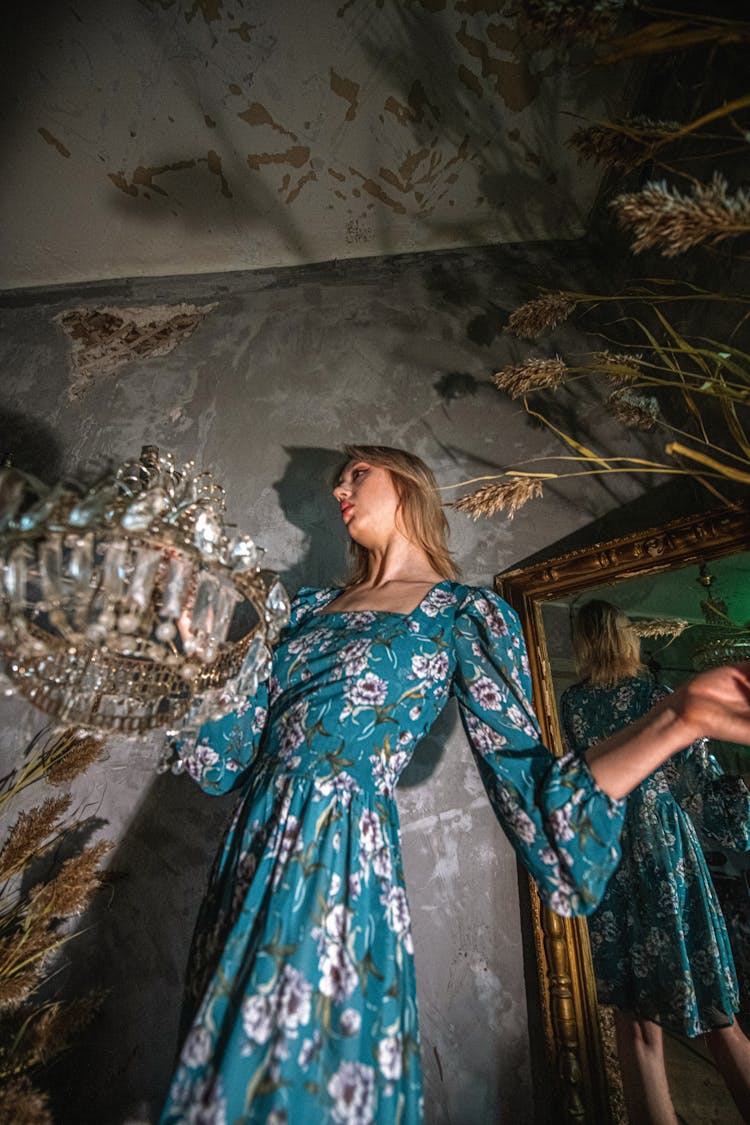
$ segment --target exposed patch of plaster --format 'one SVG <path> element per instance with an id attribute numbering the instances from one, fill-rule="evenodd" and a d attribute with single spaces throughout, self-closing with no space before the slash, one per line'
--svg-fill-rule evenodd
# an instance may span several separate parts
<path id="1" fill-rule="evenodd" d="M 440 121 L 440 109 L 430 102 L 420 80 L 416 80 L 410 88 L 407 98 L 407 105 L 400 103 L 394 96 L 389 96 L 384 105 L 384 110 L 394 115 L 402 126 L 422 122 L 425 116 L 425 111 L 428 110 L 435 121 Z"/>
<path id="2" fill-rule="evenodd" d="M 72 380 L 69 392 L 71 399 L 80 398 L 95 379 L 111 375 L 126 364 L 135 360 L 167 355 L 182 341 L 190 336 L 217 304 L 196 306 L 184 304 L 169 306 L 155 306 L 142 308 L 82 307 L 67 310 L 54 317 L 71 340 Z"/>
<path id="3" fill-rule="evenodd" d="M 50 132 L 45 127 L 41 126 L 37 130 L 44 140 L 58 151 L 62 157 L 69 158 L 71 154 L 70 150 L 57 138 Z"/>
<path id="4" fill-rule="evenodd" d="M 108 173 L 108 177 L 115 186 L 130 196 L 138 196 L 140 188 L 145 198 L 150 198 L 149 192 L 152 191 L 167 198 L 168 192 L 155 182 L 155 178 L 168 173 L 189 170 L 205 162 L 210 173 L 217 176 L 220 180 L 222 194 L 227 198 L 233 198 L 228 182 L 222 172 L 221 158 L 215 150 L 209 150 L 206 156 L 158 166 L 149 166 L 139 165 L 133 171 L 129 181 L 122 172 Z"/>
<path id="5" fill-rule="evenodd" d="M 456 39 L 468 54 L 481 62 L 482 76 L 494 78 L 494 87 L 509 109 L 519 112 L 527 107 L 536 98 L 543 74 L 532 74 L 524 60 L 516 61 L 504 60 L 491 55 L 486 42 L 468 33 L 465 20 L 456 34 Z"/>
<path id="6" fill-rule="evenodd" d="M 463 64 L 460 64 L 458 70 L 458 77 L 461 82 L 478 97 L 483 97 L 483 87 L 478 77 Z"/>
<path id="7" fill-rule="evenodd" d="M 301 177 L 294 188 L 289 193 L 285 201 L 288 204 L 293 203 L 299 195 L 304 186 L 308 183 L 317 180 L 317 176 L 313 168 L 311 170 Z"/>
<path id="8" fill-rule="evenodd" d="M 293 146 L 284 152 L 278 153 L 255 153 L 247 155 L 247 163 L 251 169 L 257 170 L 264 165 L 273 164 L 288 164 L 296 168 L 301 168 L 310 158 L 310 149 L 306 146 Z"/>
<path id="9" fill-rule="evenodd" d="M 401 214 L 406 214 L 406 207 L 399 201 L 394 199 L 386 193 L 378 183 L 372 179 L 365 176 L 355 168 L 350 168 L 351 174 L 362 178 L 362 189 L 379 201 L 387 206 L 396 213 Z M 353 194 L 357 195 L 356 188 Z"/>
<path id="10" fill-rule="evenodd" d="M 358 100 L 360 87 L 358 83 L 339 75 L 331 67 L 330 72 L 330 85 L 332 92 L 349 103 L 349 107 L 345 116 L 345 120 L 350 121 L 355 119 L 358 107 Z"/>
<path id="11" fill-rule="evenodd" d="M 276 122 L 266 107 L 262 104 L 258 102 L 252 102 L 244 112 L 237 113 L 239 117 L 251 126 L 269 125 L 273 130 L 278 132 L 283 135 L 290 137 L 293 141 L 297 141 L 297 135 Z"/>

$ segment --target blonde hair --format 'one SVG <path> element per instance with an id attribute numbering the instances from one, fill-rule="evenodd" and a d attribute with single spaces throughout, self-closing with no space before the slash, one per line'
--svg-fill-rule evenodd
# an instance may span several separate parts
<path id="1" fill-rule="evenodd" d="M 625 613 L 611 603 L 601 600 L 592 600 L 581 607 L 575 619 L 573 629 L 573 639 L 577 671 L 582 678 L 604 686 L 611 686 L 618 680 L 635 675 L 644 670 L 640 657 L 640 642 L 630 620 Z"/>
<path id="2" fill-rule="evenodd" d="M 427 465 L 416 455 L 392 447 L 373 445 L 345 445 L 344 450 L 346 460 L 334 477 L 334 486 L 337 484 L 346 465 L 360 460 L 385 469 L 390 473 L 399 498 L 397 517 L 402 525 L 401 529 L 408 539 L 422 550 L 433 568 L 442 578 L 457 579 L 460 573 L 447 546 L 449 531 L 435 477 Z M 346 586 L 353 586 L 365 580 L 368 574 L 368 550 L 363 546 L 350 539 L 351 564 Z"/>

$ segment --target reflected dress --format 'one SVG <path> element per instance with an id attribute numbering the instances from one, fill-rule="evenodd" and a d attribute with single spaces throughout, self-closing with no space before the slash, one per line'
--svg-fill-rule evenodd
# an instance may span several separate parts
<path id="1" fill-rule="evenodd" d="M 184 757 L 188 771 L 208 793 L 236 790 L 241 797 L 213 870 L 196 929 L 187 974 L 191 1019 L 161 1121 L 163 1125 L 285 1125 L 417 1125 L 423 1114 L 413 949 L 402 867 L 394 790 L 399 774 L 453 692 L 484 784 L 499 821 L 551 907 L 563 914 L 586 913 L 596 904 L 619 857 L 618 840 L 624 805 L 598 790 L 588 769 L 575 755 L 556 760 L 542 744 L 530 705 L 528 666 L 517 617 L 493 592 L 447 580 L 436 584 L 412 613 L 322 610 L 342 591 L 302 589 L 274 652 L 272 677 L 241 711 L 202 727 L 195 748 Z"/>
<path id="2" fill-rule="evenodd" d="M 629 794 L 621 839 L 622 859 L 599 905 L 588 921 L 599 1000 L 691 1038 L 730 1024 L 739 1006 L 735 967 L 725 922 L 699 841 L 746 850 L 750 844 L 750 794 L 741 779 L 726 776 L 702 739 L 669 759 Z M 583 682 L 570 686 L 561 697 L 562 726 L 569 749 L 580 753 L 639 718 L 669 692 L 646 674 L 622 679 L 610 687 Z"/>

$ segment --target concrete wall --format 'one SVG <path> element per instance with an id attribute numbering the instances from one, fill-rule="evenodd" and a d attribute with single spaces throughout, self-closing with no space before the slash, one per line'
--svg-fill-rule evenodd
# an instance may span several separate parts
<path id="1" fill-rule="evenodd" d="M 6 294 L 0 305 L 0 417 L 3 450 L 13 450 L 16 464 L 48 478 L 137 454 L 145 442 L 211 468 L 229 490 L 229 517 L 257 537 L 290 586 L 330 582 L 343 570 L 344 551 L 340 522 L 326 486 L 327 472 L 345 440 L 399 444 L 426 458 L 444 486 L 557 448 L 545 431 L 531 426 L 519 405 L 502 397 L 488 380 L 493 370 L 529 347 L 499 333 L 506 313 L 537 284 L 575 286 L 577 276 L 597 284 L 596 268 L 577 245 L 529 244 L 513 248 L 417 255 L 288 270 L 117 283 Z M 429 1125 L 482 1125 L 498 1119 L 523 1125 L 533 1118 L 515 860 L 492 816 L 452 710 L 418 752 L 399 793 L 407 872 L 414 918 Z M 95 818 L 94 831 L 118 842 L 109 867 L 120 875 L 101 896 L 89 930 L 65 955 L 70 969 L 59 980 L 69 990 L 96 983 L 112 989 L 101 1018 L 56 1072 L 59 1125 L 152 1121 L 169 1078 L 188 941 L 206 873 L 230 804 L 203 795 L 186 779 L 154 776 L 159 738 L 130 743 L 111 738 L 107 761 L 92 770 L 76 791 L 81 810 Z M 551 489 L 546 499 L 521 511 L 512 523 L 500 517 L 475 524 L 451 512 L 453 544 L 468 581 L 490 584 L 494 575 L 637 495 L 639 487 L 623 477 L 607 488 L 587 477 L 585 490 Z M 54 317 L 73 308 L 172 306 L 184 302 L 213 307 L 190 336 L 161 357 L 90 369 L 85 380 L 71 369 L 70 343 Z M 18 702 L 4 703 L 2 745 L 8 759 L 45 720 Z M 578 437 L 585 437 L 595 412 L 591 406 L 578 414 Z"/>
<path id="2" fill-rule="evenodd" d="M 94 0 L 35 0 L 11 6 L 4 27 L 0 90 L 3 175 L 0 185 L 0 288 L 141 275 L 190 274 L 580 234 L 601 176 L 593 166 L 581 168 L 565 142 L 581 121 L 621 110 L 624 84 L 619 69 L 582 72 L 527 30 L 502 0 L 409 0 L 396 3 L 318 0 Z"/>

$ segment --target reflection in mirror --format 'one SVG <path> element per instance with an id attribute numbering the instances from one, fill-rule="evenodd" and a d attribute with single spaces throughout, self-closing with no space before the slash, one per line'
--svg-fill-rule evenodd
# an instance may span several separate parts
<path id="1" fill-rule="evenodd" d="M 750 812 L 750 748 L 702 741 L 687 748 L 630 794 L 622 840 L 622 861 L 589 925 L 597 993 L 609 1029 L 614 1024 L 622 1092 L 632 1121 L 676 1122 L 675 1111 L 692 1124 L 750 1121 L 750 1046 L 743 1033 L 750 1025 Z M 542 621 L 558 718 L 568 749 L 579 752 L 633 721 L 693 671 L 750 657 L 750 551 L 592 586 L 543 601 Z M 728 1085 L 744 1109 L 744 1119 L 727 1092 Z"/>

